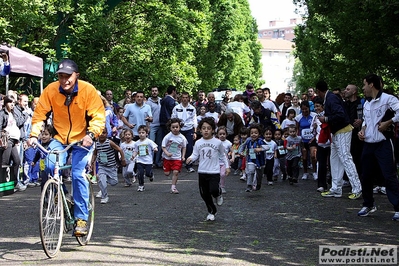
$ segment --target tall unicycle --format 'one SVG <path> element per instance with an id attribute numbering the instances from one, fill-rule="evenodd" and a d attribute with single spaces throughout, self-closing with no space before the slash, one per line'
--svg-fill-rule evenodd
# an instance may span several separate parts
<path id="1" fill-rule="evenodd" d="M 86 179 L 88 183 L 89 191 L 89 198 L 88 211 L 87 230 L 88 230 L 87 235 L 83 236 L 77 236 L 76 238 L 78 242 L 81 246 L 87 245 L 89 242 L 91 238 L 93 232 L 94 224 L 94 216 L 95 198 L 93 188 L 90 178 L 86 175 Z"/>
<path id="2" fill-rule="evenodd" d="M 41 242 L 46 255 L 50 258 L 52 258 L 56 256 L 60 248 L 62 242 L 64 221 L 64 215 L 63 204 L 61 198 L 61 193 L 59 189 L 59 183 L 53 179 L 49 179 L 44 185 L 41 195 L 40 204 L 40 223 L 39 221 Z"/>

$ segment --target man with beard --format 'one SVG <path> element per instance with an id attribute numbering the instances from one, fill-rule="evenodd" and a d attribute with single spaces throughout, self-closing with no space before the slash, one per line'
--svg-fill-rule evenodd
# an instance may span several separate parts
<path id="1" fill-rule="evenodd" d="M 149 138 L 153 141 L 159 146 L 157 147 L 162 147 L 163 131 L 160 125 L 160 120 L 161 98 L 158 96 L 159 94 L 158 88 L 154 85 L 151 89 L 151 97 L 149 97 L 146 103 L 151 107 L 152 114 L 153 116 L 153 120 L 150 125 L 150 131 Z M 162 163 L 161 158 L 162 149 L 159 149 L 155 154 L 155 161 L 154 159 L 155 166 L 160 168 L 162 167 Z"/>

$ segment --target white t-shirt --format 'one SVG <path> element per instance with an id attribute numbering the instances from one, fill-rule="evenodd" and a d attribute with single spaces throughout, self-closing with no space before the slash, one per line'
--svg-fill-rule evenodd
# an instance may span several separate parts
<path id="1" fill-rule="evenodd" d="M 283 129 L 287 128 L 291 125 L 296 125 L 296 121 L 294 120 L 290 120 L 287 118 L 285 119 L 284 119 L 281 125 L 282 130 Z"/>
<path id="2" fill-rule="evenodd" d="M 250 112 L 250 108 L 242 102 L 236 101 L 235 101 L 233 102 L 228 103 L 227 108 L 228 109 L 232 109 L 235 113 L 239 114 L 243 121 L 244 122 L 243 116 L 244 118 L 244 113 L 246 113 Z"/>
<path id="3" fill-rule="evenodd" d="M 265 144 L 265 147 L 263 147 L 265 150 L 265 155 L 267 160 L 269 160 L 273 158 L 278 147 L 276 143 L 273 141 L 267 142 L 269 141 L 264 140 Z"/>
<path id="4" fill-rule="evenodd" d="M 213 137 L 210 139 L 205 139 L 201 138 L 195 143 L 192 155 L 189 157 L 194 161 L 199 159 L 198 173 L 209 174 L 220 174 L 220 169 L 219 158 L 224 158 L 224 163 L 226 166 L 226 168 L 230 168 L 227 157 L 225 154 L 225 149 L 222 143 L 219 139 Z"/>
<path id="5" fill-rule="evenodd" d="M 134 151 L 138 153 L 136 157 L 137 163 L 148 164 L 153 164 L 153 161 L 154 149 L 157 148 L 157 144 L 151 140 L 147 138 L 146 139 L 142 141 L 140 140 L 136 141 L 134 145 Z"/>
<path id="6" fill-rule="evenodd" d="M 269 100 L 266 100 L 261 103 L 264 108 L 269 110 L 275 113 L 276 115 L 278 111 L 278 110 L 276 106 L 273 102 Z"/>
<path id="7" fill-rule="evenodd" d="M 232 143 L 228 140 L 227 139 L 223 141 L 222 140 L 222 144 L 225 150 L 225 155 L 228 159 L 228 153 L 230 152 L 232 145 Z M 224 158 L 219 158 L 220 162 L 220 164 L 223 164 L 224 162 Z"/>
<path id="8" fill-rule="evenodd" d="M 14 113 L 9 112 L 8 115 L 8 122 L 6 127 L 5 130 L 6 131 L 9 133 L 9 138 L 16 140 L 19 140 L 20 138 L 20 130 L 17 125 L 16 122 L 15 118 L 13 114 Z"/>
<path id="9" fill-rule="evenodd" d="M 181 160 L 182 158 L 182 149 L 186 147 L 187 145 L 187 140 L 184 135 L 183 136 L 180 132 L 179 135 L 175 135 L 171 132 L 169 132 L 164 138 L 162 142 L 162 147 L 166 148 L 168 152 L 172 153 L 172 157 L 168 157 L 165 153 L 162 153 L 162 157 L 168 160 Z"/>
<path id="10" fill-rule="evenodd" d="M 134 150 L 134 146 L 135 142 L 133 141 L 132 141 L 129 143 L 124 142 L 120 144 L 120 146 L 123 151 L 125 157 L 126 163 L 127 164 L 129 164 L 131 161 Z"/>
<path id="11" fill-rule="evenodd" d="M 219 118 L 219 114 L 216 112 L 210 113 L 212 112 L 207 112 L 206 114 L 205 112 L 205 117 L 210 117 L 214 118 L 216 124 L 217 123 L 218 123 Z"/>

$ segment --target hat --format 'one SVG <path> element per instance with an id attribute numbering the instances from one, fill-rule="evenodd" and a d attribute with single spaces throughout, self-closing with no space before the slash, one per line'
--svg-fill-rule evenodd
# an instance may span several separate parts
<path id="1" fill-rule="evenodd" d="M 71 74 L 74 72 L 78 72 L 78 67 L 76 63 L 72 60 L 68 59 L 65 59 L 61 61 L 58 67 L 56 74 L 60 73 Z"/>
<path id="2" fill-rule="evenodd" d="M 227 115 L 234 113 L 234 110 L 230 108 L 228 108 L 225 112 L 226 116 Z"/>

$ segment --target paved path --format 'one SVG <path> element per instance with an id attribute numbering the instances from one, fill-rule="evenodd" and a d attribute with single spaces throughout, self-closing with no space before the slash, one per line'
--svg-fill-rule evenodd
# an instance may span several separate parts
<path id="1" fill-rule="evenodd" d="M 197 174 L 182 173 L 178 185 L 181 194 L 173 195 L 169 193 L 170 181 L 157 169 L 154 183 L 146 182 L 146 192 L 140 193 L 133 188 L 124 188 L 122 183 L 109 189 L 110 203 L 101 206 L 97 198 L 95 226 L 92 241 L 88 246 L 80 247 L 70 234 L 64 236 L 61 252 L 55 259 L 48 259 L 42 250 L 38 227 L 38 216 L 40 188 L 31 188 L 26 191 L 0 198 L 0 265 L 199 265 L 318 265 L 318 245 L 394 245 L 398 243 L 398 223 L 391 221 L 393 211 L 385 195 L 376 195 L 376 201 L 379 209 L 372 217 L 357 217 L 356 213 L 360 209 L 362 200 L 351 201 L 346 197 L 323 199 L 316 191 L 316 182 L 312 180 L 300 181 L 298 185 L 291 186 L 286 182 L 279 181 L 273 186 L 264 185 L 260 191 L 248 193 L 244 191 L 246 186 L 235 176 L 228 177 L 224 205 L 218 208 L 218 213 L 214 222 L 205 222 L 207 211 L 198 191 Z M 350 192 L 347 188 L 344 193 Z"/>

